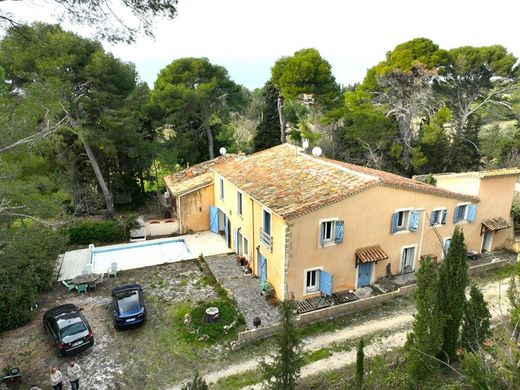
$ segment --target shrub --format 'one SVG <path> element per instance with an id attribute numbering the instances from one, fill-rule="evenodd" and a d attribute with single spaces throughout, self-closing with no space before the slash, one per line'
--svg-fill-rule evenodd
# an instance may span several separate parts
<path id="1" fill-rule="evenodd" d="M 111 220 L 106 221 L 86 221 L 79 224 L 68 229 L 69 237 L 69 243 L 72 245 L 87 245 L 93 243 L 109 243 L 127 241 L 129 237 L 129 229 L 127 229 L 126 224 Z"/>
<path id="2" fill-rule="evenodd" d="M 4 244 L 0 253 L 0 330 L 11 329 L 23 324 L 32 317 L 30 309 L 32 303 L 37 297 L 38 293 L 49 290 L 53 281 L 56 277 L 56 266 L 58 254 L 63 250 L 66 238 L 61 232 L 44 228 L 38 225 L 32 225 L 0 231 L 0 239 Z"/>

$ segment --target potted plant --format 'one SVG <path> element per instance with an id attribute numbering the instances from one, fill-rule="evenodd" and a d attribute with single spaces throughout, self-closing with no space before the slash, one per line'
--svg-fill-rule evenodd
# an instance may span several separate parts
<path id="1" fill-rule="evenodd" d="M 262 282 L 261 282 L 259 286 L 261 295 L 263 295 L 264 296 L 266 300 L 270 300 L 274 294 L 273 286 L 268 282 L 266 281 Z"/>

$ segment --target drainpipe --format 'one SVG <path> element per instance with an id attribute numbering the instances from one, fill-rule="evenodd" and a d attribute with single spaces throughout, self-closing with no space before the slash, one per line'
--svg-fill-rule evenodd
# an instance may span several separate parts
<path id="1" fill-rule="evenodd" d="M 254 216 L 254 211 L 255 213 L 254 206 L 254 202 L 252 198 L 250 198 L 251 202 L 252 210 L 252 233 L 251 238 L 252 242 L 251 243 L 251 247 L 253 250 L 252 254 L 252 258 L 254 263 L 254 275 L 257 275 L 258 270 L 256 268 L 258 260 L 257 258 L 255 262 L 255 251 L 256 253 L 255 244 L 255 235 Z"/>
<path id="2" fill-rule="evenodd" d="M 421 209 L 417 209 L 417 211 L 422 211 L 424 212 L 423 215 L 422 223 L 420 240 L 419 244 L 418 253 L 419 260 L 422 252 L 422 248 L 424 236 L 424 231 L 426 219 L 426 209 L 424 208 Z M 415 272 L 415 267 L 414 270 Z"/>

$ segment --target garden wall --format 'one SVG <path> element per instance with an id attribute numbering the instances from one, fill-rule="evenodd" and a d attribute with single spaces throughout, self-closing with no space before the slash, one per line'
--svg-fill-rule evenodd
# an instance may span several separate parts
<path id="1" fill-rule="evenodd" d="M 417 285 L 413 284 L 412 285 L 404 286 L 395 291 L 343 304 L 325 308 L 306 313 L 300 314 L 295 322 L 297 326 L 323 321 L 350 314 L 371 308 L 399 297 L 406 297 L 412 295 Z M 278 332 L 279 324 L 268 327 L 265 327 L 243 331 L 238 334 L 238 345 L 242 346 L 257 340 L 268 338 L 272 336 Z M 504 260 L 500 260 L 494 262 L 473 266 L 468 269 L 468 275 L 474 275 L 486 272 L 493 269 L 499 268 L 508 263 Z"/>

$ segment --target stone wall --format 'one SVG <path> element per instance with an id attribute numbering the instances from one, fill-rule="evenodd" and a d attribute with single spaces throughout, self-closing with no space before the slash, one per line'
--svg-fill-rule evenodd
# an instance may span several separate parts
<path id="1" fill-rule="evenodd" d="M 415 284 L 404 286 L 395 291 L 335 306 L 325 308 L 306 313 L 300 314 L 295 322 L 296 326 L 300 326 L 316 322 L 324 321 L 356 312 L 362 311 L 393 300 L 398 297 L 404 297 L 411 296 L 416 288 Z M 238 345 L 242 346 L 257 340 L 268 338 L 277 333 L 279 329 L 279 323 L 269 327 L 265 327 L 243 331 L 238 334 Z M 494 262 L 473 266 L 468 269 L 468 275 L 474 275 L 486 272 L 493 269 L 500 268 L 508 263 L 504 260 L 500 260 Z"/>

